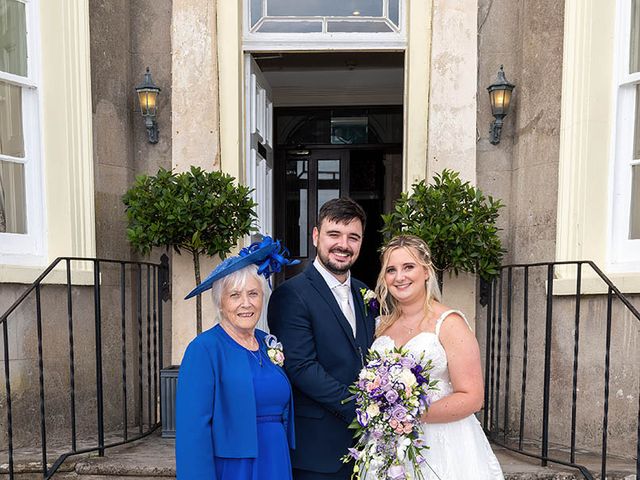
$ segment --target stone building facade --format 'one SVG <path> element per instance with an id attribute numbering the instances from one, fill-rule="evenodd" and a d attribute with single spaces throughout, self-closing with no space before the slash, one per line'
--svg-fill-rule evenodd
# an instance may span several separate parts
<path id="1" fill-rule="evenodd" d="M 636 191 L 626 184 L 619 146 L 639 131 L 638 112 L 621 109 L 640 80 L 636 74 L 617 75 L 624 60 L 618 46 L 634 37 L 625 30 L 640 29 L 638 0 L 610 0 L 606 9 L 595 0 L 537 1 L 485 0 L 402 0 L 358 2 L 333 25 L 328 11 L 304 11 L 304 2 L 291 2 L 298 15 L 316 16 L 318 27 L 288 24 L 277 13 L 288 2 L 274 2 L 267 12 L 247 10 L 259 3 L 239 0 L 82 0 L 73 8 L 58 0 L 7 0 L 27 7 L 37 39 L 29 47 L 39 75 L 25 79 L 23 87 L 37 91 L 39 110 L 24 116 L 40 132 L 33 164 L 40 173 L 27 186 L 28 199 L 42 202 L 41 215 L 35 219 L 41 240 L 30 252 L 14 249 L 0 232 L 0 311 L 8 306 L 57 255 L 139 260 L 126 241 L 126 223 L 121 198 L 139 173 L 154 173 L 161 167 L 182 171 L 193 165 L 225 171 L 256 190 L 256 199 L 262 199 L 261 226 L 265 233 L 289 235 L 288 225 L 279 227 L 279 187 L 286 186 L 287 165 L 307 151 L 310 164 L 340 150 L 349 159 L 361 158 L 357 148 L 330 138 L 305 144 L 288 143 L 280 120 L 289 115 L 321 116 L 326 111 L 336 112 L 328 123 L 361 122 L 365 111 L 382 111 L 389 131 L 369 112 L 368 125 L 391 139 L 366 146 L 385 169 L 379 195 L 368 192 L 387 210 L 398 192 L 409 190 L 413 182 L 449 168 L 506 204 L 499 221 L 508 264 L 592 258 L 637 305 L 640 269 L 637 256 L 619 253 L 640 243 L 624 227 L 619 210 L 638 215 L 639 168 L 629 160 Z M 623 450 L 632 432 L 623 426 L 638 406 L 638 322 L 622 309 L 615 319 L 612 415 L 612 443 Z M 188 341 L 195 335 L 194 304 L 180 300 L 192 287 L 191 259 L 173 254 L 171 261 L 172 300 L 166 306 L 164 364 L 178 364 Z M 554 276 L 557 325 L 553 339 L 554 367 L 570 367 L 572 350 L 565 347 L 574 327 L 562 319 L 571 317 L 575 273 L 559 267 Z M 479 282 L 471 275 L 445 279 L 445 300 L 465 310 L 476 325 L 481 346 L 486 346 L 486 308 L 478 302 Z M 516 88 L 499 145 L 489 143 L 490 106 L 486 90 L 501 65 Z M 161 90 L 158 107 L 159 143 L 148 143 L 134 90 L 148 65 Z M 594 276 L 585 276 L 584 336 L 604 337 L 602 314 L 606 290 Z M 274 138 L 251 144 L 256 132 L 250 132 L 255 84 L 270 92 Z M 35 334 L 28 307 L 10 337 L 16 371 L 36 358 L 32 347 L 24 348 Z M 581 368 L 600 372 L 582 388 L 601 398 L 601 348 L 593 344 Z M 531 318 L 545 318 L 546 276 L 539 274 L 531 280 L 540 299 L 531 306 Z M 552 381 L 553 405 L 564 413 L 562 378 Z M 78 298 L 91 282 L 91 270 L 77 268 Z M 32 389 L 33 369 L 26 367 L 13 391 Z M 598 445 L 598 427 L 585 420 L 580 433 Z M 391 134 L 395 107 L 400 113 L 400 136 Z M 541 391 L 541 371 L 530 376 L 533 391 Z M 560 444 L 567 425 L 566 418 L 552 437 Z M 338 190 L 356 195 L 359 191 L 343 184 Z M 530 406 L 527 415 L 536 420 L 541 412 Z M 59 392 L 65 392 L 64 374 L 60 373 Z M 513 353 L 514 370 L 523 356 Z M 209 259 L 202 270 L 212 267 L 217 260 Z M 514 316 L 514 332 L 523 319 Z M 17 80 L 4 75 L 0 84 Z M 205 319 L 212 319 L 205 300 Z M 381 10 L 363 11 L 379 3 Z M 514 351 L 523 345 L 513 338 Z M 350 175 L 344 168 L 332 174 Z M 527 434 L 538 435 L 534 425 Z M 521 277 L 513 285 L 522 289 Z M 64 320 L 63 305 L 57 313 Z"/>

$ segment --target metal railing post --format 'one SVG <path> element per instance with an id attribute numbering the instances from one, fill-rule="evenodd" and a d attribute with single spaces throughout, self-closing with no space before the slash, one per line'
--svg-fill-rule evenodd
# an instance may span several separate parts
<path id="1" fill-rule="evenodd" d="M 96 368 L 96 384 L 97 406 L 98 451 L 99 456 L 104 456 L 105 443 L 104 438 L 104 408 L 103 385 L 102 358 L 102 342 L 101 307 L 100 274 L 100 264 L 99 260 L 94 260 L 94 304 L 95 336 L 96 350 L 95 354 Z"/>

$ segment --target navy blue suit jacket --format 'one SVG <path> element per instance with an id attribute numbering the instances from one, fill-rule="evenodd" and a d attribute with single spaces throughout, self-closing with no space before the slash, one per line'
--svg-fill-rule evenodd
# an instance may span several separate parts
<path id="1" fill-rule="evenodd" d="M 347 428 L 355 416 L 355 405 L 353 401 L 344 404 L 340 402 L 349 397 L 348 386 L 355 381 L 363 365 L 363 358 L 374 339 L 374 320 L 370 312 L 366 316 L 361 291 L 367 285 L 351 277 L 351 285 L 356 316 L 357 334 L 355 339 L 351 327 L 342 312 L 332 292 L 317 269 L 310 263 L 304 271 L 283 284 L 274 291 L 269 301 L 268 314 L 269 329 L 283 343 L 285 358 L 285 369 L 293 386 L 296 444 L 296 449 L 292 454 L 293 468 L 323 473 L 336 473 L 343 465 L 340 459 L 353 443 L 353 431 Z"/>

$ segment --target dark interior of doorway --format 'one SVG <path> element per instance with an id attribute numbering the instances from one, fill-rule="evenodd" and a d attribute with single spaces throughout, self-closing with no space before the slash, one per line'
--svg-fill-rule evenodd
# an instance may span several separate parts
<path id="1" fill-rule="evenodd" d="M 287 269 L 286 278 L 296 274 L 316 257 L 310 234 L 316 224 L 318 210 L 326 200 L 340 196 L 352 198 L 362 206 L 367 215 L 367 223 L 360 257 L 352 269 L 352 274 L 373 288 L 380 268 L 379 251 L 382 244 L 382 214 L 387 212 L 401 192 L 402 150 L 402 106 L 377 106 L 373 107 L 338 107 L 276 108 L 274 114 L 276 138 L 274 156 L 276 237 L 284 239 L 293 257 L 301 260 L 300 266 Z"/>

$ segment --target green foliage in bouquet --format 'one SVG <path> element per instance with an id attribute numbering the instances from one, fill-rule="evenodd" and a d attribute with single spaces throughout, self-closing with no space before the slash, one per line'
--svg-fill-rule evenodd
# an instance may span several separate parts
<path id="1" fill-rule="evenodd" d="M 248 187 L 234 184 L 234 177 L 218 171 L 207 172 L 193 165 L 189 171 L 177 173 L 161 168 L 155 176 L 142 175 L 137 177 L 135 184 L 123 197 L 128 221 L 127 236 L 132 246 L 143 254 L 148 254 L 153 247 L 173 248 L 179 255 L 183 250 L 192 253 L 196 285 L 200 283 L 200 255 L 225 257 L 242 237 L 254 231 L 255 204 L 250 195 L 251 191 Z M 197 333 L 202 331 L 201 297 L 197 296 Z"/>
<path id="2" fill-rule="evenodd" d="M 427 184 L 424 180 L 413 184 L 411 193 L 404 192 L 392 212 L 383 216 L 384 224 L 382 232 L 386 241 L 399 234 L 412 234 L 421 238 L 430 246 L 434 264 L 438 271 L 440 283 L 442 287 L 442 271 L 453 271 L 456 275 L 461 271 L 478 274 L 483 280 L 490 280 L 498 275 L 500 266 L 504 253 L 496 224 L 500 209 L 504 206 L 501 201 L 485 195 L 469 183 L 461 180 L 458 172 L 446 169 L 440 174 L 435 174 L 432 184 Z"/>

